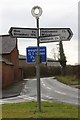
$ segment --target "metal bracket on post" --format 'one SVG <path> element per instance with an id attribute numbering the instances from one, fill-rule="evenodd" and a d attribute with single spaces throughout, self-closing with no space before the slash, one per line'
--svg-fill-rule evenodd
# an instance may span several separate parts
<path id="1" fill-rule="evenodd" d="M 42 11 L 41 7 L 37 6 L 34 6 L 31 11 L 32 15 L 36 18 L 37 28 L 37 62 L 36 66 L 37 64 L 36 69 L 37 83 L 37 97 L 38 107 L 38 111 L 41 112 L 41 92 L 40 79 L 40 58 L 39 60 L 40 53 L 39 40 L 39 17 L 41 16 L 42 12 Z"/>

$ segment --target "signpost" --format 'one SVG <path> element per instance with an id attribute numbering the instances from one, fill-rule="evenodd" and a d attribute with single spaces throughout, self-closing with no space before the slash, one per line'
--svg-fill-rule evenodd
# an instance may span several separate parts
<path id="1" fill-rule="evenodd" d="M 15 27 L 11 27 L 9 31 L 9 33 L 11 37 L 22 38 L 37 38 L 37 29 L 35 28 L 21 28 Z"/>
<path id="2" fill-rule="evenodd" d="M 37 47 L 35 48 L 27 48 L 27 62 L 31 62 L 35 61 L 35 56 L 37 56 L 36 67 L 37 84 L 37 95 L 38 107 L 38 111 L 41 112 L 41 94 L 40 79 L 40 55 L 40 53 L 43 59 L 43 62 L 47 61 L 46 60 L 46 52 L 40 52 L 42 51 L 46 51 L 46 47 L 44 50 L 44 48 L 40 48 L 39 45 L 39 43 L 53 42 L 64 41 L 70 40 L 72 38 L 73 34 L 70 28 L 40 28 L 39 30 L 39 18 L 42 14 L 42 8 L 38 6 L 34 6 L 31 11 L 32 15 L 36 18 L 36 24 L 37 28 L 23 28 L 11 27 L 9 31 L 9 35 L 12 37 L 19 38 L 36 38 L 37 40 Z M 36 52 L 33 51 L 38 51 Z M 40 36 L 39 34 L 40 32 Z"/>
<path id="3" fill-rule="evenodd" d="M 73 34 L 70 28 L 40 28 L 40 38 L 41 36 L 44 37 L 48 37 L 55 36 L 59 36 L 61 41 L 66 41 L 71 39 L 73 35 Z M 42 40 L 39 41 L 42 42 Z M 48 42 L 47 38 L 46 39 Z M 53 41 L 54 43 L 54 38 Z M 42 37 L 41 39 L 43 39 Z"/>
<path id="4" fill-rule="evenodd" d="M 27 56 L 26 62 L 29 63 L 35 63 L 36 61 L 37 55 L 38 55 L 37 51 L 37 47 L 30 47 L 26 48 L 26 58 Z M 46 47 L 40 47 L 40 55 L 42 59 L 42 63 L 46 63 Z"/>
<path id="5" fill-rule="evenodd" d="M 50 36 L 48 37 L 40 37 L 39 41 L 40 43 L 44 43 L 55 42 L 59 42 L 60 40 L 60 36 Z"/>

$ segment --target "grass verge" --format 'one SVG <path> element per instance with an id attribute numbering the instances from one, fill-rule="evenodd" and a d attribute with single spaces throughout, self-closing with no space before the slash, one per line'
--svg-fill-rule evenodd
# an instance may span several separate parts
<path id="1" fill-rule="evenodd" d="M 56 79 L 61 82 L 68 85 L 80 85 L 80 80 L 78 79 L 74 76 L 56 76 Z"/>
<path id="2" fill-rule="evenodd" d="M 6 104 L 2 105 L 2 118 L 78 118 L 78 107 L 76 106 L 62 103 L 50 102 L 42 102 L 42 111 L 40 114 L 38 111 L 38 106 L 37 102 L 28 102 L 26 103 L 20 103 L 10 104 Z"/>

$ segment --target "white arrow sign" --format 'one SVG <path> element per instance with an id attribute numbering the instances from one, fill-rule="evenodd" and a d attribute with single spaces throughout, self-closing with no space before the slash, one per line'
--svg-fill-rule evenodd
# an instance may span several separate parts
<path id="1" fill-rule="evenodd" d="M 11 37 L 22 38 L 37 38 L 37 29 L 33 28 L 21 28 L 11 27 L 9 31 L 9 33 Z"/>
<path id="2" fill-rule="evenodd" d="M 60 40 L 60 36 L 53 36 L 49 37 L 40 37 L 39 42 L 42 43 L 55 42 L 61 41 Z"/>
<path id="3" fill-rule="evenodd" d="M 60 36 L 60 38 L 63 42 L 65 40 L 70 40 L 72 38 L 73 34 L 70 28 L 41 28 L 40 31 L 40 37 L 46 37 L 56 36 Z M 47 39 L 47 38 L 45 40 L 49 41 Z M 41 39 L 42 39 L 43 38 L 41 38 Z"/>

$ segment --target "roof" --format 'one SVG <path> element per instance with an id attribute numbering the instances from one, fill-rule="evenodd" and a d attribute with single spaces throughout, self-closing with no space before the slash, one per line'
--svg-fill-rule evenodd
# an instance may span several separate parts
<path id="1" fill-rule="evenodd" d="M 47 58 L 47 62 L 60 62 L 57 60 L 55 60 L 51 58 Z M 24 55 L 19 55 L 19 59 L 21 60 L 25 60 L 26 58 L 26 56 Z"/>
<path id="2" fill-rule="evenodd" d="M 1 56 L 0 57 L 0 61 L 1 63 L 5 63 L 9 65 L 13 65 L 14 64 Z"/>
<path id="3" fill-rule="evenodd" d="M 51 58 L 47 58 L 47 66 L 53 66 L 57 67 L 61 65 L 60 64 L 58 60 L 55 60 Z M 26 56 L 24 55 L 19 55 L 19 60 L 25 60 L 26 62 Z"/>
<path id="4" fill-rule="evenodd" d="M 57 60 L 55 60 L 51 58 L 47 58 L 47 62 L 60 62 Z"/>
<path id="5" fill-rule="evenodd" d="M 26 56 L 24 55 L 19 55 L 19 59 L 21 60 L 25 60 L 26 58 Z"/>
<path id="6" fill-rule="evenodd" d="M 0 54 L 5 54 L 11 53 L 16 46 L 16 38 L 12 38 L 8 35 L 3 35 L 1 36 L 0 37 L 0 43 L 2 43 L 2 53 L 0 51 Z"/>

